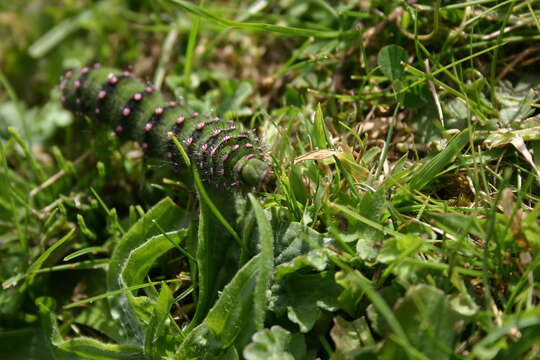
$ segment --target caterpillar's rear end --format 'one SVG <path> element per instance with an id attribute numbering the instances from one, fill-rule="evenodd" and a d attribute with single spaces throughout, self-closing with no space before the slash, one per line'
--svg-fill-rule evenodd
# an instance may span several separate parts
<path id="1" fill-rule="evenodd" d="M 61 78 L 62 101 L 65 107 L 74 113 L 89 116 L 95 123 L 108 123 L 120 138 L 134 140 L 140 144 L 146 155 L 166 160 L 176 167 L 185 167 L 183 158 L 173 140 L 173 135 L 177 138 L 192 162 L 197 166 L 203 181 L 221 188 L 242 188 L 258 186 L 271 181 L 273 174 L 269 161 L 258 138 L 250 131 L 245 131 L 239 123 L 189 111 L 179 102 L 167 101 L 159 91 L 135 78 L 130 72 L 96 65 L 68 72 Z"/>

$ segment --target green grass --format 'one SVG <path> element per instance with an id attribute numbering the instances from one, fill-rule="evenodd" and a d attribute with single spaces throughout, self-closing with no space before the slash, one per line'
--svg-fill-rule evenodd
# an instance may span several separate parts
<path id="1" fill-rule="evenodd" d="M 5 2 L 0 5 L 0 55 L 0 346 L 0 359 L 532 359 L 540 357 L 540 298 L 537 278 L 540 274 L 540 71 L 540 4 L 537 0 L 419 1 L 288 1 L 220 2 L 99 0 Z M 131 70 L 195 110 L 241 121 L 262 138 L 273 161 L 276 182 L 248 193 L 219 192 L 197 180 L 192 186 L 162 161 L 144 159 L 137 143 L 121 143 L 106 129 L 61 109 L 57 79 L 67 70 L 96 62 Z"/>

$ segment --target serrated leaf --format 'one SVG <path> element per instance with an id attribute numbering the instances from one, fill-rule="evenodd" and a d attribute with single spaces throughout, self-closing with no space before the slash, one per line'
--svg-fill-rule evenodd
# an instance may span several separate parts
<path id="1" fill-rule="evenodd" d="M 317 249 L 313 249 L 304 255 L 300 255 L 296 257 L 290 261 L 282 263 L 276 268 L 275 276 L 277 281 L 281 280 L 283 278 L 288 275 L 299 271 L 300 270 L 308 267 L 318 271 L 322 271 L 326 268 L 328 261 L 328 257 L 325 250 L 322 248 Z"/>
<path id="2" fill-rule="evenodd" d="M 325 239 L 324 236 L 305 225 L 295 222 L 287 222 L 277 219 L 273 219 L 272 226 L 274 230 L 274 239 L 275 261 L 276 266 L 292 261 L 297 256 L 307 255 L 312 249 L 318 249 L 327 244 L 329 239 Z"/>
<path id="3" fill-rule="evenodd" d="M 303 337 L 298 334 L 292 334 L 279 326 L 275 325 L 270 329 L 265 329 L 258 332 L 253 336 L 253 341 L 244 350 L 243 355 L 248 360 L 296 360 L 303 359 L 306 353 L 306 348 Z"/>
<path id="4" fill-rule="evenodd" d="M 286 313 L 289 320 L 297 324 L 300 328 L 302 332 L 307 332 L 312 329 L 316 321 L 321 314 L 321 309 L 332 311 L 338 309 L 338 303 L 337 299 L 342 289 L 334 280 L 334 274 L 331 272 L 318 272 L 320 273 L 308 274 L 294 273 L 276 282 L 272 287 L 272 308 L 276 314 L 280 315 Z"/>

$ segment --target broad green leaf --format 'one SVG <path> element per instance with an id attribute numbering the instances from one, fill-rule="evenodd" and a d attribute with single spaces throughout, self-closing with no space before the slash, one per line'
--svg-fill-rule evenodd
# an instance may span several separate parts
<path id="1" fill-rule="evenodd" d="M 306 354 L 306 347 L 303 336 L 299 334 L 293 334 L 279 326 L 275 325 L 270 329 L 265 329 L 258 332 L 253 336 L 253 340 L 244 350 L 243 355 L 248 360 L 299 360 L 305 358 Z"/>
<path id="2" fill-rule="evenodd" d="M 245 266 L 241 268 L 233 279 L 224 289 L 219 299 L 206 317 L 205 322 L 213 333 L 220 337 L 224 347 L 232 344 L 237 335 L 248 323 L 253 321 L 253 297 L 259 278 L 260 262 L 263 254 L 260 254 L 250 260 Z"/>
<path id="3" fill-rule="evenodd" d="M 287 262 L 282 263 L 278 266 L 277 266 L 275 275 L 277 282 L 283 278 L 288 275 L 299 271 L 305 268 L 312 268 L 318 271 L 321 271 L 325 269 L 328 263 L 328 257 L 325 248 L 320 248 L 311 250 L 305 255 L 300 255 Z"/>
<path id="4" fill-rule="evenodd" d="M 390 81 L 398 80 L 403 75 L 404 71 L 404 67 L 401 63 L 405 63 L 407 59 L 407 55 L 405 51 L 402 47 L 395 45 L 388 45 L 381 49 L 378 55 L 378 64 L 381 68 L 384 75 L 388 77 Z"/>
<path id="5" fill-rule="evenodd" d="M 200 207 L 196 248 L 197 272 L 193 274 L 197 290 L 197 308 L 188 329 L 192 329 L 201 323 L 214 303 L 219 291 L 232 277 L 237 268 L 236 257 L 238 246 L 230 232 L 223 224 L 223 220 L 230 222 L 235 211 L 233 205 L 234 201 L 232 195 L 209 188 L 204 189 L 213 202 L 214 211 L 219 211 L 223 219 L 218 219 L 206 201 L 200 201 Z"/>
<path id="6" fill-rule="evenodd" d="M 428 285 L 421 284 L 410 287 L 405 296 L 396 302 L 395 315 L 405 331 L 408 335 L 411 345 L 428 359 L 449 359 L 452 352 L 454 339 L 453 324 L 448 298 L 442 290 Z M 396 344 L 391 340 L 387 340 L 382 352 L 381 359 L 408 359 L 407 355 L 401 350 L 401 346 Z"/>
<path id="7" fill-rule="evenodd" d="M 242 348 L 246 341 L 257 328 L 263 328 L 266 308 L 266 292 L 268 288 L 273 265 L 273 239 L 271 226 L 264 212 L 254 197 L 250 195 L 250 200 L 254 209 L 256 219 L 258 226 L 259 240 L 261 252 L 249 261 L 239 270 L 231 281 L 224 288 L 219 298 L 202 323 L 190 332 L 182 344 L 176 359 L 205 358 L 209 359 L 216 358 L 221 359 L 234 354 L 232 349 L 234 344 Z M 229 236 L 230 244 L 235 244 Z"/>
<path id="8" fill-rule="evenodd" d="M 351 247 L 356 248 L 356 255 L 363 260 L 372 260 L 376 258 L 383 240 L 384 240 L 384 232 L 351 216 L 347 216 L 348 223 L 346 229 L 340 229 L 333 225 L 331 227 L 331 233 L 336 237 L 350 245 Z M 363 194 L 362 198 L 356 207 L 355 213 L 365 218 L 378 223 L 382 223 L 382 218 L 387 210 L 388 204 L 386 200 L 386 191 L 382 188 L 374 192 L 367 192 Z"/>
<path id="9" fill-rule="evenodd" d="M 269 287 L 274 265 L 274 259 L 273 236 L 271 225 L 265 213 L 256 198 L 251 194 L 249 194 L 249 199 L 252 205 L 255 214 L 259 236 L 260 240 L 259 240 L 261 251 L 261 256 L 259 272 L 259 280 L 256 287 L 254 297 L 254 307 L 255 325 L 257 330 L 261 330 L 264 326 L 265 315 L 267 306 L 267 298 L 266 293 Z"/>
<path id="10" fill-rule="evenodd" d="M 51 345 L 50 349 L 55 360 L 112 360 L 129 359 L 134 360 L 138 359 L 142 360 L 146 360 L 142 353 L 142 349 L 138 346 L 109 344 L 101 342 L 91 338 L 80 337 L 64 340 L 58 327 L 54 311 L 55 305 L 55 301 L 51 298 L 47 298 L 41 297 L 36 300 L 36 305 L 38 306 L 41 318 L 42 326 L 50 341 Z"/>
<path id="11" fill-rule="evenodd" d="M 351 303 L 357 303 L 364 295 L 368 298 L 372 305 L 384 319 L 397 338 L 399 338 L 402 344 L 409 347 L 409 342 L 406 333 L 387 303 L 378 291 L 374 289 L 370 281 L 357 270 L 354 270 L 345 268 L 345 269 L 335 274 L 335 279 L 337 284 L 341 285 L 343 292 L 340 296 L 340 303 L 343 297 L 349 298 Z"/>
<path id="12" fill-rule="evenodd" d="M 499 111 L 499 126 L 506 128 L 520 126 L 526 119 L 534 114 L 534 109 L 530 106 L 538 101 L 538 96 L 534 90 L 536 86 L 525 82 L 517 83 L 515 87 L 509 82 L 503 81 L 495 89 L 497 97 L 501 104 L 501 108 Z"/>
<path id="13" fill-rule="evenodd" d="M 148 271 L 159 257 L 180 243 L 187 233 L 186 229 L 159 235 L 160 229 L 167 231 L 180 228 L 187 219 L 185 212 L 176 206 L 169 198 L 165 198 L 145 214 L 122 238 L 114 250 L 111 259 L 107 276 L 108 291 L 114 291 L 127 288 L 131 286 L 141 284 Z M 144 331 L 140 324 L 144 319 L 140 318 L 141 314 L 153 312 L 145 307 L 149 305 L 142 299 L 135 300 L 131 292 L 127 291 L 122 294 L 111 299 L 113 317 L 119 320 L 127 332 L 125 335 L 129 341 L 137 341 L 141 346 L 144 342 Z M 154 226 L 155 222 L 159 226 Z"/>
<path id="14" fill-rule="evenodd" d="M 279 315 L 286 313 L 289 319 L 300 326 L 300 331 L 305 332 L 310 331 L 321 314 L 321 309 L 332 311 L 336 310 L 338 306 L 337 298 L 341 291 L 341 287 L 334 281 L 334 273 L 330 272 L 320 272 L 312 274 L 293 273 L 276 282 L 272 287 L 272 309 Z"/>
<path id="15" fill-rule="evenodd" d="M 274 240 L 275 262 L 276 266 L 286 263 L 291 261 L 300 255 L 306 255 L 310 250 L 319 248 L 327 244 L 328 241 L 319 233 L 305 225 L 295 222 L 288 222 L 274 217 L 272 220 L 272 229 L 274 229 Z"/>
<path id="16" fill-rule="evenodd" d="M 254 257 L 241 268 L 230 282 L 223 290 L 219 298 L 208 314 L 203 323 L 199 325 L 188 334 L 175 357 L 179 360 L 190 359 L 218 359 L 228 348 L 232 347 L 237 337 L 245 327 L 251 327 L 255 332 L 254 315 L 254 303 L 253 298 L 259 279 L 259 272 L 262 253 Z"/>
<path id="17" fill-rule="evenodd" d="M 107 301 L 96 301 L 91 304 L 93 305 L 83 309 L 75 318 L 76 323 L 90 327 L 104 334 L 114 341 L 119 343 L 123 341 L 121 334 L 122 330 L 121 324 L 117 322 L 111 321 L 111 310 Z"/>

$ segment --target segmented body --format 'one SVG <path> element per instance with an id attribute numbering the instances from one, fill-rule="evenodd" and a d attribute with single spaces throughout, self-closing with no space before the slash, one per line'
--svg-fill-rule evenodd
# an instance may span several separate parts
<path id="1" fill-rule="evenodd" d="M 197 166 L 203 180 L 218 187 L 237 188 L 244 186 L 255 186 L 267 182 L 271 175 L 271 168 L 258 138 L 250 131 L 245 131 L 239 123 L 189 111 L 179 102 L 166 100 L 160 92 L 138 80 L 129 72 L 96 65 L 68 72 L 61 78 L 62 101 L 65 107 L 75 113 L 88 116 L 96 123 L 108 123 L 120 138 L 138 141 L 146 155 L 164 159 L 176 167 L 185 167 L 183 159 L 174 141 L 173 136 L 178 139 L 193 164 Z"/>

